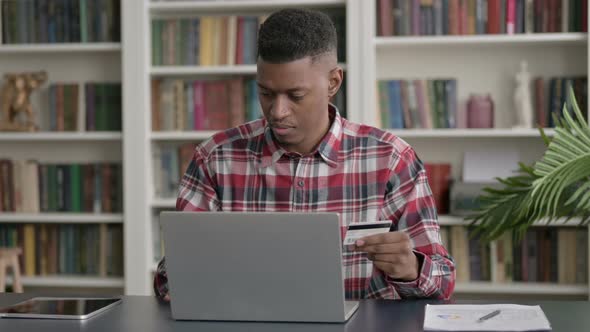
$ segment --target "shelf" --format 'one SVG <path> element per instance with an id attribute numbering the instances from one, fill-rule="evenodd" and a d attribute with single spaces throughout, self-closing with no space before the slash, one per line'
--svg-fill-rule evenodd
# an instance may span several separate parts
<path id="1" fill-rule="evenodd" d="M 402 46 L 449 46 L 472 45 L 511 45 L 518 44 L 529 45 L 542 44 L 561 45 L 570 44 L 574 45 L 578 44 L 581 45 L 586 44 L 589 36 L 585 33 L 536 33 L 534 34 L 496 35 L 473 35 L 431 36 L 404 36 L 382 37 L 375 37 L 374 43 L 377 48 L 386 48 Z"/>
<path id="2" fill-rule="evenodd" d="M 180 76 L 203 75 L 255 75 L 257 71 L 256 65 L 234 65 L 230 66 L 226 65 L 222 65 L 218 66 L 157 66 L 151 67 L 150 72 L 153 77 L 162 76 Z M 347 66 L 341 63 L 340 65 L 345 71 Z"/>
<path id="3" fill-rule="evenodd" d="M 387 130 L 398 136 L 404 138 L 408 137 L 421 138 L 434 138 L 457 137 L 462 138 L 466 137 L 473 138 L 516 138 L 520 137 L 524 138 L 528 137 L 541 138 L 538 129 L 396 129 L 394 130 Z M 548 136 L 553 136 L 555 132 L 554 129 L 545 129 L 545 134 Z"/>
<path id="4" fill-rule="evenodd" d="M 121 277 L 102 277 L 88 276 L 66 275 L 54 275 L 50 276 L 25 276 L 21 277 L 22 283 L 24 287 L 28 286 L 35 287 L 56 287 L 79 288 L 120 288 L 124 287 L 124 279 Z M 8 277 L 8 284 L 12 284 L 12 277 Z"/>
<path id="5" fill-rule="evenodd" d="M 151 204 L 150 204 L 152 208 L 170 208 L 174 209 L 176 205 L 176 199 L 174 198 L 157 198 L 152 200 Z"/>
<path id="6" fill-rule="evenodd" d="M 35 44 L 4 44 L 0 45 L 0 54 L 10 54 L 33 53 L 66 53 L 73 52 L 79 53 L 92 52 L 119 52 L 122 48 L 120 43 L 51 43 L 43 44 L 37 43 Z"/>
<path id="7" fill-rule="evenodd" d="M 209 138 L 218 131 L 169 131 L 165 132 L 151 132 L 151 139 L 154 141 L 193 141 L 204 140 Z"/>
<path id="8" fill-rule="evenodd" d="M 56 142 L 71 141 L 75 142 L 78 141 L 82 142 L 97 141 L 120 141 L 123 135 L 119 132 L 2 132 L 0 135 L 0 142 L 6 141 L 11 142 L 32 142 L 47 141 Z"/>
<path id="9" fill-rule="evenodd" d="M 552 283 L 515 282 L 511 283 L 474 282 L 467 282 L 465 283 L 457 283 L 455 289 L 455 293 L 470 294 L 524 294 L 547 295 L 588 295 L 589 289 L 588 285 L 564 285 Z"/>
<path id="10" fill-rule="evenodd" d="M 48 212 L 35 214 L 31 213 L 26 213 L 0 212 L 0 223 L 75 223 L 79 224 L 92 223 L 123 223 L 123 214 L 104 214 L 82 213 L 57 213 L 59 212 L 52 213 Z"/>
<path id="11" fill-rule="evenodd" d="M 561 226 L 575 227 L 580 225 L 580 219 L 576 218 L 566 221 L 565 219 L 559 220 L 554 221 L 549 224 L 545 223 L 547 219 L 542 219 L 532 224 L 534 226 L 563 227 Z M 438 218 L 439 225 L 444 226 L 463 225 L 467 225 L 470 223 L 466 221 L 461 217 L 445 215 L 440 215 Z"/>
<path id="12" fill-rule="evenodd" d="M 228 10 L 237 11 L 244 10 L 248 11 L 257 10 L 267 10 L 293 7 L 298 8 L 302 7 L 309 8 L 319 8 L 340 7 L 345 6 L 347 0 L 284 0 L 280 1 L 266 0 L 245 0 L 240 1 L 234 0 L 226 0 L 224 1 L 205 1 L 199 2 L 179 1 L 151 2 L 148 4 L 151 13 L 165 14 L 170 13 L 202 12 L 211 12 L 218 11 L 223 12 Z"/>
<path id="13" fill-rule="evenodd" d="M 237 65 L 233 66 L 165 66 L 151 67 L 150 73 L 154 76 L 164 76 L 173 75 L 177 76 L 188 75 L 252 75 L 256 74 L 256 65 Z"/>

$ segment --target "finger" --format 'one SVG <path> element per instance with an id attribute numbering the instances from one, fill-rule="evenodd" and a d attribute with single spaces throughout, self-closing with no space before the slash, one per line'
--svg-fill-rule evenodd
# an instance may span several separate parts
<path id="1" fill-rule="evenodd" d="M 365 246 L 357 248 L 357 251 L 360 251 L 368 253 L 383 254 L 406 254 L 411 251 L 409 244 L 405 243 L 395 243 L 393 244 L 381 244 L 369 246 Z"/>
<path id="2" fill-rule="evenodd" d="M 402 242 L 409 241 L 410 239 L 408 235 L 403 232 L 397 231 L 395 232 L 390 232 L 378 234 L 373 235 L 362 238 L 356 241 L 356 246 L 359 247 L 369 246 L 383 244 Z"/>
<path id="3" fill-rule="evenodd" d="M 170 302 L 170 295 L 168 294 L 166 294 L 163 298 L 164 301 L 166 302 Z"/>

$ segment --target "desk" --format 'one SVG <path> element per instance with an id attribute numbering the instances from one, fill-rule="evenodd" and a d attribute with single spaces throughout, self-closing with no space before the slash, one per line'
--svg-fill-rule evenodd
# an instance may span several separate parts
<path id="1" fill-rule="evenodd" d="M 153 297 L 141 296 L 126 296 L 121 304 L 104 313 L 85 321 L 0 319 L 0 331 L 30 332 L 35 331 L 61 331 L 65 332 L 82 331 L 98 332 L 111 331 L 140 332 L 157 332 L 176 331 L 180 332 L 209 331 L 217 332 L 236 331 L 278 332 L 283 331 L 295 332 L 304 331 L 334 332 L 395 331 L 413 332 L 422 331 L 425 304 L 438 302 L 425 300 L 413 301 L 363 301 L 358 311 L 347 324 L 325 324 L 251 323 L 179 321 L 172 320 L 169 306 L 158 302 Z M 582 301 L 534 302 L 541 305 L 555 332 L 590 331 L 590 302 Z M 28 294 L 0 294 L 0 306 L 10 305 L 34 296 Z"/>

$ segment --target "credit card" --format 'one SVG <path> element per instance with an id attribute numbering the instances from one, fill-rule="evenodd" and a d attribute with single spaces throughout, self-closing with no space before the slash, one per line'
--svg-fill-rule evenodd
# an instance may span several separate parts
<path id="1" fill-rule="evenodd" d="M 357 240 L 365 237 L 377 234 L 389 232 L 392 222 L 389 220 L 380 220 L 378 221 L 363 222 L 357 223 L 353 223 L 348 226 L 347 230 L 343 244 L 346 246 L 354 245 Z"/>

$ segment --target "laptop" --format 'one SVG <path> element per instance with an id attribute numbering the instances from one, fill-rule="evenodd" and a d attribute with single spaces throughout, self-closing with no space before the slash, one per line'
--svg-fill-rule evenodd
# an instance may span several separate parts
<path id="1" fill-rule="evenodd" d="M 264 321 L 281 322 L 346 322 L 358 308 L 358 301 L 345 301 L 344 294 L 342 248 L 338 213 L 247 213 L 225 212 L 161 212 L 160 219 L 163 232 L 172 314 L 173 318 L 179 320 Z"/>

